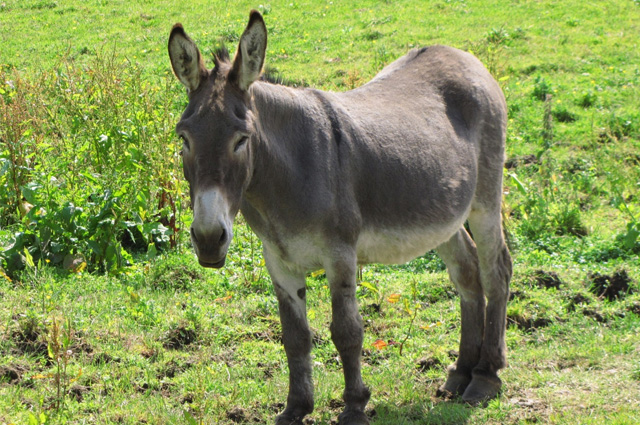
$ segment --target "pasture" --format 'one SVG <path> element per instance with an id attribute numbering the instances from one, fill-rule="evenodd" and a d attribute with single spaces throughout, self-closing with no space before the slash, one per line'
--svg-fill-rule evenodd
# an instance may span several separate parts
<path id="1" fill-rule="evenodd" d="M 262 11 L 269 31 L 266 68 L 291 84 L 342 92 L 362 85 L 386 65 L 414 47 L 442 43 L 475 53 L 500 83 L 507 99 L 509 114 L 503 214 L 514 264 L 507 328 L 508 366 L 500 374 L 505 385 L 500 396 L 481 409 L 434 397 L 459 349 L 459 302 L 441 261 L 431 252 L 405 265 L 362 267 L 358 295 L 365 326 L 363 377 L 373 390 L 367 412 L 373 424 L 634 424 L 640 422 L 640 186 L 640 3 L 636 0 L 504 2 L 490 0 L 384 1 L 276 1 L 262 3 L 195 0 L 187 4 L 158 0 L 131 3 L 119 0 L 7 0 L 0 2 L 0 402 L 0 424 L 100 423 L 105 424 L 230 424 L 271 423 L 284 406 L 289 381 L 275 295 L 264 267 L 259 241 L 238 216 L 226 268 L 211 271 L 198 266 L 188 239 L 191 211 L 178 153 L 181 145 L 173 130 L 187 99 L 171 71 L 166 45 L 171 25 L 180 21 L 202 50 L 209 67 L 212 51 L 223 41 L 233 54 L 251 8 Z M 323 269 L 308 275 L 308 316 L 314 335 L 315 410 L 304 423 L 332 425 L 343 408 L 341 363 L 329 335 L 330 297 Z"/>

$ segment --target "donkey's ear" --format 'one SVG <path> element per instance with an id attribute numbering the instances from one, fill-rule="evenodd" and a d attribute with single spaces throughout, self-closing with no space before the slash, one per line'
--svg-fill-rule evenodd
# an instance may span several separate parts
<path id="1" fill-rule="evenodd" d="M 260 13 L 252 9 L 248 24 L 241 37 L 231 73 L 230 77 L 242 90 L 246 91 L 252 83 L 258 79 L 264 63 L 267 41 L 267 31 L 265 23 Z"/>
<path id="2" fill-rule="evenodd" d="M 173 26 L 169 39 L 168 46 L 169 54 L 173 70 L 175 74 L 189 92 L 196 90 L 207 76 L 207 70 L 199 50 L 191 38 L 186 34 L 182 25 L 178 23 Z"/>

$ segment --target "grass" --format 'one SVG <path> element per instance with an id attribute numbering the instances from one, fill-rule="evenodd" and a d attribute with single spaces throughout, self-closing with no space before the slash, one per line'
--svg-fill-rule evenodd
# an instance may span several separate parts
<path id="1" fill-rule="evenodd" d="M 190 214 L 172 127 L 185 104 L 184 94 L 171 74 L 165 44 L 171 26 L 180 20 L 208 57 L 221 39 L 233 50 L 252 7 L 262 10 L 269 30 L 267 65 L 290 82 L 343 91 L 361 85 L 388 63 L 414 47 L 439 42 L 475 52 L 500 82 L 509 103 L 508 167 L 505 171 L 505 220 L 515 261 L 507 336 L 510 364 L 503 372 L 504 392 L 484 409 L 434 398 L 446 366 L 454 361 L 459 332 L 459 304 L 440 262 L 432 253 L 403 266 L 368 266 L 363 269 L 359 296 L 366 329 L 362 372 L 373 393 L 369 409 L 373 424 L 632 424 L 640 422 L 640 308 L 638 171 L 640 70 L 636 36 L 640 19 L 639 3 L 627 0 L 511 2 L 458 0 L 381 2 L 275 1 L 261 5 L 248 2 L 89 1 L 7 0 L 0 3 L 1 48 L 0 55 L 0 139 L 0 244 L 7 253 L 20 232 L 30 253 L 17 252 L 20 267 L 11 268 L 5 257 L 0 280 L 0 424 L 81 423 L 271 423 L 286 399 L 288 378 L 275 297 L 260 254 L 260 243 L 239 218 L 227 268 L 218 272 L 199 268 L 180 229 L 188 226 Z M 309 319 L 315 334 L 313 355 L 317 405 L 309 423 L 332 424 L 341 410 L 341 365 L 328 333 L 330 298 L 322 273 L 308 278 Z M 627 284 L 629 288 L 610 300 L 591 288 Z M 58 249 L 33 248 L 58 225 Z M 83 266 L 63 269 L 65 256 L 79 256 Z M 25 201 L 35 206 L 24 214 Z"/>
<path id="2" fill-rule="evenodd" d="M 268 423 L 282 406 L 288 380 L 274 294 L 265 281 L 247 282 L 238 269 L 222 273 L 196 269 L 193 255 L 174 253 L 115 277 L 43 269 L 38 278 L 3 284 L 2 341 L 0 420 L 9 423 L 27 422 L 30 415 L 45 414 L 51 423 L 84 420 L 105 423 L 182 423 L 191 417 L 209 423 Z M 535 271 L 516 267 L 507 338 L 511 365 L 501 374 L 507 386 L 500 398 L 481 410 L 453 402 L 444 402 L 434 397 L 437 386 L 442 383 L 444 367 L 454 359 L 459 329 L 457 298 L 452 295 L 445 272 L 377 271 L 374 267 L 363 269 L 363 278 L 378 289 L 379 295 L 363 287 L 359 290 L 366 330 L 363 375 L 374 390 L 370 411 L 376 423 L 484 424 L 489 423 L 565 423 L 569 417 L 585 418 L 583 423 L 633 423 L 638 418 L 637 377 L 638 341 L 638 314 L 631 311 L 640 304 L 638 283 L 631 284 L 635 293 L 610 302 L 589 293 L 586 271 L 574 270 L 558 274 L 559 288 L 546 289 Z M 323 277 L 309 277 L 309 317 L 315 336 L 314 357 L 317 407 L 312 417 L 315 423 L 330 423 L 340 411 L 341 366 L 328 334 L 330 297 Z M 54 319 L 66 326 L 71 323 L 68 362 L 64 377 L 68 390 L 59 401 L 56 387 L 57 365 L 47 354 Z M 157 285 L 157 274 L 169 270 L 188 284 L 174 288 Z M 416 279 L 420 296 L 414 300 L 404 282 Z M 402 300 L 418 312 L 413 328 Z M 379 350 L 374 345 L 378 339 L 390 344 Z M 402 355 L 397 344 L 408 336 Z M 523 320 L 518 310 L 539 320 Z M 401 294 L 397 303 L 392 294 Z"/>

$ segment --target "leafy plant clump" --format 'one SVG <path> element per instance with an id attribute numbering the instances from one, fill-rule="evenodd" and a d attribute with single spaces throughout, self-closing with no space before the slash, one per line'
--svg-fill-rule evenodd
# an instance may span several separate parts
<path id="1" fill-rule="evenodd" d="M 183 200 L 184 183 L 179 169 L 178 148 L 173 139 L 172 92 L 165 87 L 162 80 L 149 80 L 135 65 L 108 55 L 97 55 L 94 61 L 85 66 L 79 66 L 69 60 L 62 60 L 54 69 L 26 77 L 16 71 L 0 67 L 0 185 L 7 188 L 0 193 L 0 239 L 5 241 L 0 256 L 6 271 L 11 274 L 25 266 L 28 252 L 36 265 L 40 262 L 61 266 L 68 257 L 81 257 L 91 270 L 116 271 L 132 262 L 132 254 L 138 252 L 154 255 L 161 248 L 178 246 L 177 232 L 183 226 L 185 206 Z"/>

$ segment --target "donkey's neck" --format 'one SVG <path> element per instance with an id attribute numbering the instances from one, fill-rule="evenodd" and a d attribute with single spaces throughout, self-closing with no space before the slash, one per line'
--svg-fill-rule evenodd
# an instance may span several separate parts
<path id="1" fill-rule="evenodd" d="M 257 133 L 268 145 L 262 147 L 272 150 L 282 150 L 290 144 L 298 142 L 300 127 L 312 123 L 311 118 L 314 112 L 313 104 L 307 94 L 308 90 L 300 89 L 264 82 L 256 82 L 252 87 L 253 110 L 256 115 Z"/>
<path id="2" fill-rule="evenodd" d="M 323 112 L 318 106 L 317 98 L 311 94 L 311 89 L 299 89 L 263 82 L 255 82 L 251 89 L 254 115 L 256 136 L 253 148 L 254 174 L 251 186 L 261 185 L 267 179 L 296 179 L 301 169 L 300 159 L 305 157 L 309 160 L 313 160 L 314 144 L 318 144 L 318 115 Z"/>
<path id="3" fill-rule="evenodd" d="M 265 219 L 274 215 L 282 215 L 282 211 L 304 208 L 300 203 L 310 202 L 310 192 L 320 192 L 327 182 L 325 176 L 333 171 L 331 165 L 331 157 L 336 156 L 335 147 L 326 139 L 332 135 L 326 132 L 326 111 L 321 100 L 330 95 L 310 89 L 298 89 L 262 82 L 255 82 L 251 88 L 254 118 L 255 136 L 252 142 L 253 168 L 252 178 L 244 196 L 242 210 L 250 225 L 259 233 L 258 217 Z M 317 191 L 312 190 L 308 185 L 313 181 Z"/>

